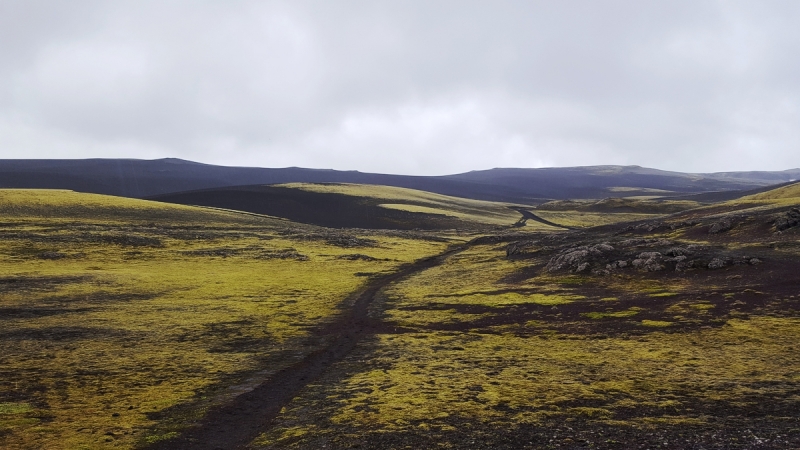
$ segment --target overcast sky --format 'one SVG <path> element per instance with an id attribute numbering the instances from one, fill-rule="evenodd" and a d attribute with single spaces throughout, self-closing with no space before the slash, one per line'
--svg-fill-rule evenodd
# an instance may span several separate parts
<path id="1" fill-rule="evenodd" d="M 298 1 L 64 1 L 0 0 L 0 158 L 175 157 L 216 164 L 273 167 L 297 166 L 411 174 L 442 174 L 497 167 L 531 167 L 609 164 L 633 164 L 677 171 L 777 170 L 800 167 L 800 1 L 642 1 L 559 0 L 543 1 Z"/>

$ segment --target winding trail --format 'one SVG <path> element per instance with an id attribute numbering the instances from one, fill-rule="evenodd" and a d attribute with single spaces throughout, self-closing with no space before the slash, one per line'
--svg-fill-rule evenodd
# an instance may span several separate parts
<path id="1" fill-rule="evenodd" d="M 542 218 L 536 215 L 527 209 L 514 207 L 510 209 L 512 209 L 518 212 L 523 216 L 518 223 L 523 223 L 527 220 L 533 220 L 540 223 L 551 226 L 564 229 L 574 229 L 568 226 L 557 224 Z"/>
<path id="2" fill-rule="evenodd" d="M 210 410 L 198 425 L 188 429 L 176 438 L 158 442 L 146 448 L 149 450 L 228 450 L 244 448 L 260 434 L 268 429 L 272 420 L 278 415 L 282 407 L 289 403 L 301 389 L 324 373 L 330 366 L 346 357 L 362 338 L 380 331 L 380 324 L 368 317 L 368 308 L 380 290 L 390 284 L 421 271 L 439 265 L 447 258 L 466 249 L 466 244 L 450 248 L 444 252 L 400 267 L 397 271 L 373 279 L 357 293 L 352 307 L 333 322 L 319 330 L 315 336 L 326 336 L 331 341 L 328 346 L 309 355 L 302 360 L 278 372 L 251 391 L 241 394 L 229 403 Z"/>

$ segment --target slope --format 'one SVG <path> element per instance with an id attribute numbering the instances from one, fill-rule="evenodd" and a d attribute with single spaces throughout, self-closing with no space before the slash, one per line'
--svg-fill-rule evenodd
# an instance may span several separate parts
<path id="1" fill-rule="evenodd" d="M 800 447 L 800 389 L 798 341 L 800 337 L 800 220 L 786 221 L 800 216 L 800 199 L 792 188 L 770 194 L 776 200 L 719 204 L 649 220 L 554 233 L 498 233 L 473 240 L 467 249 L 438 265 L 388 286 L 370 313 L 376 322 L 373 339 L 363 339 L 355 351 L 291 400 L 268 429 L 249 446 L 257 449 L 382 448 L 474 448 L 754 448 L 792 449 Z"/>
<path id="2" fill-rule="evenodd" d="M 496 227 L 508 227 L 514 225 L 522 216 L 509 204 L 452 197 L 412 189 L 382 186 L 333 183 L 321 184 L 295 183 L 269 186 L 238 186 L 155 196 L 151 199 L 166 202 L 206 206 L 251 212 L 285 218 L 293 221 L 335 228 L 357 228 L 409 230 L 414 229 L 437 230 L 451 229 L 470 230 L 484 230 Z"/>
<path id="3" fill-rule="evenodd" d="M 458 197 L 528 204 L 537 203 L 550 199 L 602 198 L 653 195 L 663 196 L 750 189 L 800 178 L 800 169 L 777 172 L 737 172 L 714 174 L 691 174 L 663 171 L 635 166 L 597 166 L 535 169 L 495 169 L 444 176 L 411 176 L 297 168 L 224 167 L 168 158 L 155 160 L 114 159 L 60 160 L 0 160 L 0 187 L 67 189 L 79 191 L 141 198 L 168 193 L 238 185 L 271 184 L 298 182 L 335 182 L 383 185 L 410 188 Z"/>
<path id="4" fill-rule="evenodd" d="M 223 404 L 327 344 L 315 331 L 335 322 L 370 278 L 395 271 L 406 264 L 443 251 L 448 239 L 420 233 L 378 233 L 329 230 L 266 217 L 162 203 L 65 191 L 0 190 L 0 371 L 0 449 L 132 448 L 172 437 L 215 405 Z"/>

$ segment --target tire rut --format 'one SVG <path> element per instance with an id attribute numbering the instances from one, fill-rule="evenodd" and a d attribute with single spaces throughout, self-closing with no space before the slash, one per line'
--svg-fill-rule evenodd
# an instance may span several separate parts
<path id="1" fill-rule="evenodd" d="M 146 450 L 216 450 L 243 449 L 259 435 L 268 429 L 273 419 L 279 414 L 280 410 L 294 398 L 301 389 L 324 373 L 330 366 L 346 357 L 356 346 L 361 339 L 378 331 L 380 325 L 368 317 L 368 308 L 380 290 L 390 284 L 423 270 L 439 265 L 447 258 L 466 249 L 467 245 L 448 248 L 448 250 L 435 256 L 425 258 L 404 266 L 392 273 L 373 279 L 357 293 L 352 307 L 332 323 L 314 334 L 318 337 L 327 337 L 332 342 L 324 348 L 310 354 L 302 360 L 278 372 L 251 391 L 241 394 L 230 402 L 210 410 L 198 425 L 187 429 L 179 436 L 147 446 Z"/>

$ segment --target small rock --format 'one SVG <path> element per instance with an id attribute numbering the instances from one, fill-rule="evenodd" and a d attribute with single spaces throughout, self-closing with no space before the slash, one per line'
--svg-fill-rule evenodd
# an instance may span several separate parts
<path id="1" fill-rule="evenodd" d="M 692 252 L 688 249 L 683 247 L 673 247 L 666 251 L 667 255 L 675 257 L 688 255 Z"/>
<path id="2" fill-rule="evenodd" d="M 652 259 L 661 258 L 662 254 L 658 252 L 643 252 L 638 255 L 639 260 L 640 259 Z"/>
<path id="3" fill-rule="evenodd" d="M 732 225 L 730 220 L 725 219 L 715 223 L 710 227 L 709 232 L 711 234 L 715 234 L 727 231 L 731 229 Z"/>
<path id="4" fill-rule="evenodd" d="M 725 267 L 726 263 L 723 259 L 715 258 L 708 264 L 708 268 L 713 270 L 715 269 L 719 269 Z"/>
<path id="5" fill-rule="evenodd" d="M 760 259 L 756 258 L 752 258 L 747 262 L 752 265 L 757 265 L 763 262 Z"/>

